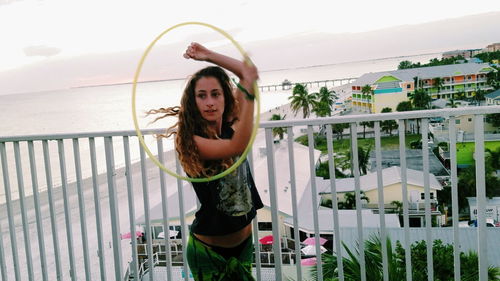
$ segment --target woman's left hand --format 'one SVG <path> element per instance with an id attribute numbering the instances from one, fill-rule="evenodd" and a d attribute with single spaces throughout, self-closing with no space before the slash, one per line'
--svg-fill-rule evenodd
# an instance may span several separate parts
<path id="1" fill-rule="evenodd" d="M 200 61 L 207 61 L 211 52 L 211 51 L 199 43 L 193 42 L 188 47 L 186 51 L 183 56 L 187 59 L 191 58 L 192 59 Z"/>

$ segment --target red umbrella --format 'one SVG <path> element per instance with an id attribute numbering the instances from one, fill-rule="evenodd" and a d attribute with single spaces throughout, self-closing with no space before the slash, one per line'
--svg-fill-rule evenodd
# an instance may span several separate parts
<path id="1" fill-rule="evenodd" d="M 265 236 L 260 239 L 259 240 L 260 243 L 264 245 L 269 245 L 273 243 L 273 237 L 272 235 L 269 235 Z"/>
<path id="2" fill-rule="evenodd" d="M 301 265 L 310 266 L 316 265 L 317 261 L 318 260 L 314 257 L 312 258 L 302 259 L 301 261 Z"/>
<path id="3" fill-rule="evenodd" d="M 130 239 L 132 236 L 131 232 L 127 232 L 129 233 L 121 234 L 120 237 L 122 239 Z M 136 231 L 136 237 L 140 237 L 144 235 L 143 234 L 141 231 Z"/>
<path id="4" fill-rule="evenodd" d="M 315 245 L 315 237 L 310 237 L 308 238 L 301 242 L 307 245 Z M 322 237 L 320 237 L 319 240 L 319 244 L 321 245 L 325 244 L 328 240 Z"/>

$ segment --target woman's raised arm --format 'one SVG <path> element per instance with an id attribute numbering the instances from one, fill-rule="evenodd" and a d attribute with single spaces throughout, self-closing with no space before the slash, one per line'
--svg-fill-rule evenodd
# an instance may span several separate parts
<path id="1" fill-rule="evenodd" d="M 253 123 L 254 103 L 252 97 L 247 94 L 253 95 L 254 84 L 258 78 L 258 70 L 248 58 L 242 61 L 214 52 L 197 43 L 192 43 L 187 49 L 184 55 L 185 58 L 211 62 L 234 73 L 240 79 L 239 84 L 243 90 L 238 87 L 236 89 L 236 95 L 239 105 L 238 121 L 234 126 L 235 132 L 233 136 L 230 140 L 218 139 L 209 139 L 198 136 L 193 137 L 202 159 L 222 159 L 240 155 L 246 148 L 250 139 L 253 128 Z"/>

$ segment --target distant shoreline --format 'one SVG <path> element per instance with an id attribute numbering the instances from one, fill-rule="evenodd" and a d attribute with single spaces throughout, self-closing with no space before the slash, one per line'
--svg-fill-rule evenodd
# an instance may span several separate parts
<path id="1" fill-rule="evenodd" d="M 353 63 L 357 63 L 371 61 L 377 61 L 389 59 L 405 58 L 410 57 L 430 55 L 437 54 L 441 54 L 441 52 L 430 52 L 432 53 L 427 53 L 410 55 L 406 55 L 390 57 L 386 57 L 370 59 L 358 60 L 342 62 L 329 63 L 313 65 L 284 68 L 265 70 L 261 70 L 262 73 L 282 71 L 289 70 L 304 69 L 311 68 L 324 67 L 329 66 L 346 64 Z M 89 88 L 96 87 L 109 86 L 126 85 L 133 84 L 133 80 L 128 82 L 112 83 L 106 84 L 86 85 L 70 87 L 70 89 L 83 88 Z M 136 83 L 153 83 L 157 82 L 178 81 L 186 80 L 185 76 L 184 78 L 175 78 L 155 80 L 139 81 Z M 266 86 L 265 84 L 261 86 Z"/>

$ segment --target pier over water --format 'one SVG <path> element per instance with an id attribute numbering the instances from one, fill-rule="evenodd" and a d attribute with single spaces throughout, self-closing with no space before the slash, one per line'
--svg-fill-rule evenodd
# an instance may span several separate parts
<path id="1" fill-rule="evenodd" d="M 308 87 L 331 87 L 340 86 L 351 83 L 357 79 L 357 76 L 352 78 L 343 78 L 335 79 L 321 80 L 311 81 L 297 82 L 293 82 L 286 80 L 280 84 L 268 85 L 263 85 L 259 86 L 260 91 L 276 91 L 280 90 L 282 91 L 286 90 L 293 89 L 294 86 L 298 84 L 302 84 Z"/>

